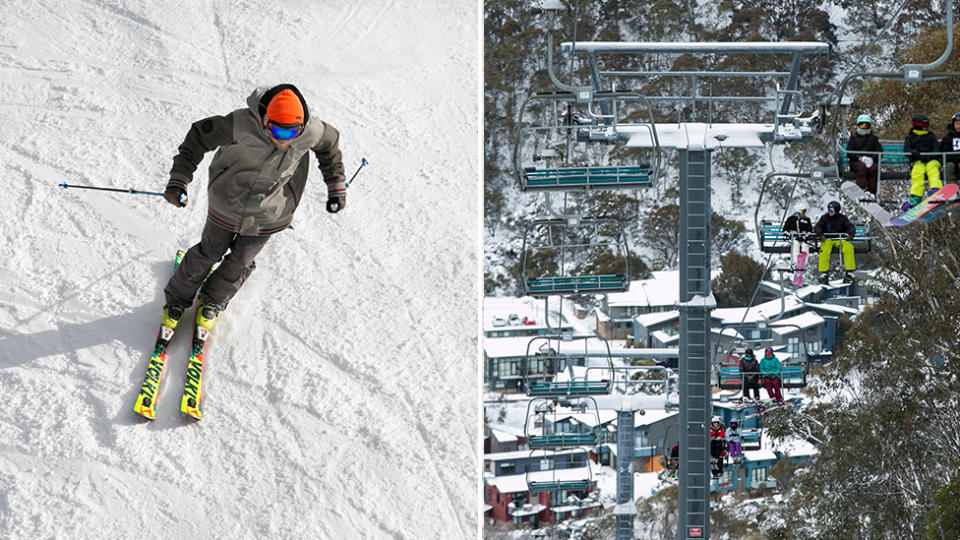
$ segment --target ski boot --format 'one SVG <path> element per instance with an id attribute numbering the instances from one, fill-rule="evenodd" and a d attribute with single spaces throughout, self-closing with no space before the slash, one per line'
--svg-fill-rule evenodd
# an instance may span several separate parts
<path id="1" fill-rule="evenodd" d="M 902 204 L 901 209 L 902 212 L 906 212 L 920 203 L 924 199 L 920 196 L 915 195 L 910 197 L 910 199 Z"/>
<path id="2" fill-rule="evenodd" d="M 843 279 L 843 282 L 848 284 L 855 283 L 857 282 L 857 278 L 853 275 L 852 271 L 845 271 Z"/>
<path id="3" fill-rule="evenodd" d="M 825 271 L 823 274 L 822 272 L 818 278 L 818 283 L 824 285 L 828 284 L 829 280 L 828 275 Z"/>
<path id="4" fill-rule="evenodd" d="M 208 330 L 212 329 L 219 314 L 225 307 L 212 302 L 210 302 L 202 296 L 196 312 L 195 324 Z"/>
<path id="5" fill-rule="evenodd" d="M 937 192 L 938 192 L 940 188 L 931 188 L 926 191 L 925 196 L 923 197 L 928 198 L 932 196 Z"/>
<path id="6" fill-rule="evenodd" d="M 164 305 L 161 318 L 161 324 L 173 330 L 175 330 L 185 310 L 183 307 L 174 305 Z"/>

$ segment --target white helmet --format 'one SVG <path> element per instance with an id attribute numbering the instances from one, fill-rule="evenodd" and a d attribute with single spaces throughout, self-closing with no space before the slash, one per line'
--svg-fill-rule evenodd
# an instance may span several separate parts
<path id="1" fill-rule="evenodd" d="M 721 423 L 721 420 L 719 416 L 713 416 L 711 420 L 711 423 Z"/>

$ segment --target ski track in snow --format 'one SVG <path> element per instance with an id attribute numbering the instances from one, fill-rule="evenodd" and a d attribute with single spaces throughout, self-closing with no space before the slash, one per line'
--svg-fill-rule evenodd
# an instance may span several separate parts
<path id="1" fill-rule="evenodd" d="M 101 0 L 60 2 L 7 1 L 0 24 L 0 108 L 10 129 L 0 155 L 7 182 L 5 211 L 0 216 L 5 261 L 0 266 L 0 456 L 0 538 L 17 538 L 473 538 L 477 530 L 477 188 L 476 5 L 437 2 L 220 0 L 196 6 L 175 1 Z M 174 251 L 197 242 L 206 215 L 206 159 L 197 171 L 187 208 L 175 209 L 157 198 L 59 188 L 59 182 L 162 191 L 174 152 L 192 121 L 239 108 L 255 86 L 289 81 L 302 88 L 314 115 L 339 128 L 346 172 L 353 175 L 362 156 L 370 161 L 349 191 L 348 207 L 335 217 L 324 212 L 325 189 L 315 168 L 292 229 L 272 238 L 258 259 L 258 268 L 221 318 L 208 351 L 203 422 L 187 420 L 178 412 L 190 331 L 181 331 L 171 345 L 155 422 L 143 422 L 131 411 L 155 334 Z"/>

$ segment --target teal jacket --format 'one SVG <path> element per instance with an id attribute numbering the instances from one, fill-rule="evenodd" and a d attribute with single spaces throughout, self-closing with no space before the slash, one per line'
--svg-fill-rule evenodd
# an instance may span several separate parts
<path id="1" fill-rule="evenodd" d="M 782 378 L 782 366 L 780 361 L 776 357 L 771 355 L 772 356 L 764 356 L 759 363 L 759 370 L 761 373 L 761 378 L 766 377 L 773 377 Z"/>

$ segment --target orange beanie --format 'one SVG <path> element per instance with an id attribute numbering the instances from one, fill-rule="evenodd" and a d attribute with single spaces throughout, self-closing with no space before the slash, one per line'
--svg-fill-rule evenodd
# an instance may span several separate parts
<path id="1" fill-rule="evenodd" d="M 289 125 L 294 124 L 302 124 L 304 112 L 303 106 L 296 94 L 289 89 L 285 89 L 274 96 L 267 107 L 266 114 L 268 120 L 281 124 Z"/>

